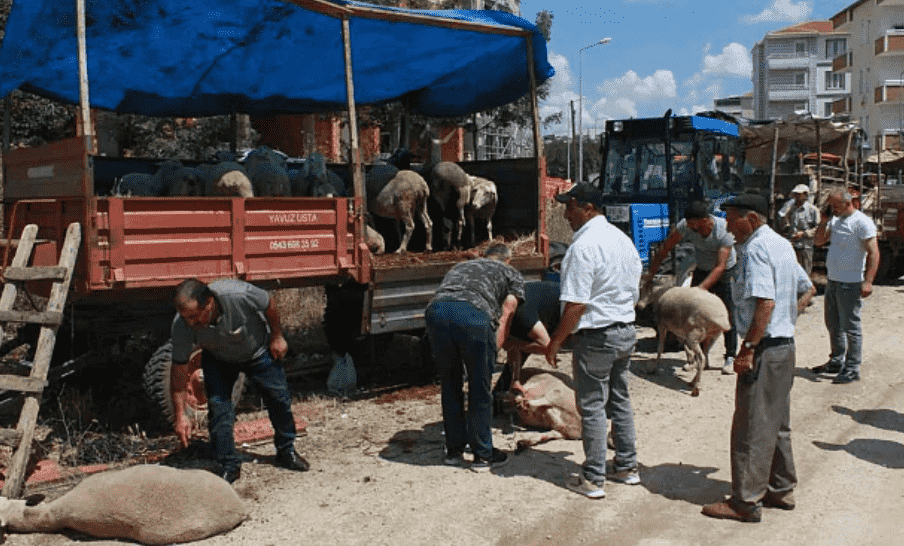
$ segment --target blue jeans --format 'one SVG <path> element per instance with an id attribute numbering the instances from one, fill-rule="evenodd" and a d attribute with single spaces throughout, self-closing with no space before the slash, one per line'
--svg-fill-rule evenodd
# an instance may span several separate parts
<path id="1" fill-rule="evenodd" d="M 244 372 L 246 376 L 257 388 L 262 397 L 274 430 L 274 443 L 278 454 L 294 447 L 296 432 L 294 419 L 291 408 L 291 396 L 283 370 L 273 359 L 269 350 L 255 360 L 239 364 L 220 361 L 207 351 L 202 352 L 202 366 L 205 388 L 208 399 L 208 425 L 214 458 L 225 469 L 236 469 L 242 464 L 235 448 L 234 435 L 235 411 L 232 402 L 231 394 L 239 373 Z"/>
<path id="2" fill-rule="evenodd" d="M 582 418 L 582 438 L 585 455 L 583 474 L 587 480 L 597 483 L 605 482 L 606 468 L 608 416 L 612 423 L 615 452 L 613 467 L 616 472 L 637 467 L 636 437 L 628 386 L 630 358 L 636 343 L 636 332 L 633 325 L 615 325 L 607 328 L 579 330 L 574 337 L 573 368 L 576 402 Z"/>
<path id="3" fill-rule="evenodd" d="M 487 315 L 467 302 L 441 301 L 432 303 L 426 310 L 425 319 L 434 359 L 441 379 L 441 399 L 447 453 L 462 453 L 466 444 L 470 444 L 473 454 L 485 459 L 490 459 L 493 450 L 491 426 L 492 418 L 491 379 L 497 351 L 494 326 Z M 466 369 L 468 378 L 468 394 L 467 417 L 464 410 L 463 374 Z"/>
<path id="4" fill-rule="evenodd" d="M 831 350 L 830 359 L 830 364 L 842 366 L 842 372 L 854 372 L 859 373 L 862 359 L 862 343 L 861 310 L 862 303 L 860 282 L 852 283 L 839 282 L 828 280 L 825 291 L 825 309 L 824 313 L 825 321 L 829 334 Z"/>

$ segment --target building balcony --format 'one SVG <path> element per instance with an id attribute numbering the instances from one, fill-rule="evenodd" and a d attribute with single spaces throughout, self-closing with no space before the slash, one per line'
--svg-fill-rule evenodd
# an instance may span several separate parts
<path id="1" fill-rule="evenodd" d="M 874 50 L 876 56 L 881 56 L 904 55 L 904 30 L 900 29 L 889 29 L 875 41 L 875 46 Z"/>
<path id="2" fill-rule="evenodd" d="M 832 72 L 851 72 L 851 68 L 853 63 L 853 52 L 846 52 L 834 58 L 832 62 Z"/>
<path id="3" fill-rule="evenodd" d="M 810 64 L 810 60 L 809 56 L 793 56 L 771 55 L 767 58 L 768 68 L 771 70 L 804 69 L 808 68 Z"/>
<path id="4" fill-rule="evenodd" d="M 885 104 L 901 105 L 904 100 L 904 81 L 894 80 L 886 80 L 882 85 L 875 88 L 875 103 L 880 105 Z"/>
<path id="5" fill-rule="evenodd" d="M 890 6 L 904 6 L 904 0 L 876 0 L 876 5 L 885 7 Z"/>
<path id="6" fill-rule="evenodd" d="M 810 96 L 810 91 L 807 85 L 785 84 L 773 84 L 769 86 L 768 97 L 768 101 L 808 101 Z"/>
<path id="7" fill-rule="evenodd" d="M 850 96 L 847 96 L 842 98 L 834 100 L 832 103 L 832 111 L 833 115 L 847 114 L 851 113 L 852 109 L 852 100 Z"/>

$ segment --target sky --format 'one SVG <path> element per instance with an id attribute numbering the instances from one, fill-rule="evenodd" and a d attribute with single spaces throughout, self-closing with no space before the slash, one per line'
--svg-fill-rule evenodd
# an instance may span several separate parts
<path id="1" fill-rule="evenodd" d="M 766 33 L 805 21 L 826 20 L 853 4 L 855 0 L 770 0 L 754 1 L 710 0 L 521 0 L 521 16 L 534 23 L 537 13 L 545 9 L 553 14 L 552 37 L 547 46 L 548 59 L 556 71 L 549 96 L 540 105 L 543 118 L 561 110 L 565 120 L 562 124 L 544 129 L 544 134 L 569 135 L 570 101 L 574 101 L 576 125 L 578 111 L 583 110 L 583 132 L 602 131 L 604 120 L 637 117 L 661 117 L 670 107 L 675 115 L 687 115 L 714 108 L 714 98 L 741 95 L 752 90 L 752 70 L 751 49 Z M 593 45 L 606 38 L 612 38 L 609 43 Z"/>

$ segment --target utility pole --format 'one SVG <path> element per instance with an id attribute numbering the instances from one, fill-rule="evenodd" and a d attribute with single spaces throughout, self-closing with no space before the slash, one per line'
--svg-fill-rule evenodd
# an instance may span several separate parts
<path id="1" fill-rule="evenodd" d="M 576 153 L 571 153 L 575 142 L 575 117 L 574 100 L 570 101 L 571 115 L 571 139 L 569 145 L 569 151 L 571 154 L 571 157 L 576 157 Z M 569 170 L 568 177 L 571 181 L 571 160 L 569 160 Z"/>

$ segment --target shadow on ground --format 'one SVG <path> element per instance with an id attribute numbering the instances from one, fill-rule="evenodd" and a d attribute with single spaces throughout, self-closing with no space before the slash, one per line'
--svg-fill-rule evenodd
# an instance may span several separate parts
<path id="1" fill-rule="evenodd" d="M 844 451 L 857 458 L 883 467 L 895 469 L 904 469 L 904 445 L 895 441 L 876 439 L 855 439 L 844 445 L 817 441 L 812 442 L 816 447 L 828 451 Z"/>

